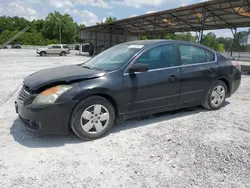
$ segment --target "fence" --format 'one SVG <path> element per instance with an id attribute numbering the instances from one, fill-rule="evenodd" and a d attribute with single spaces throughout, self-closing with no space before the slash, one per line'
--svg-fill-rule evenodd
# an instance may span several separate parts
<path id="1" fill-rule="evenodd" d="M 243 61 L 250 62 L 250 52 L 233 52 L 232 57 L 236 59 L 235 60 L 239 61 Z M 230 57 L 230 52 L 222 52 L 221 54 L 225 56 L 226 57 Z"/>

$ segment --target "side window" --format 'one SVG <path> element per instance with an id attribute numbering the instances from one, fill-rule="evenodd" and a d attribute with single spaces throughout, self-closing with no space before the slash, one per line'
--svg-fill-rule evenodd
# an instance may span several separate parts
<path id="1" fill-rule="evenodd" d="M 163 45 L 151 49 L 142 54 L 136 61 L 136 63 L 142 63 L 147 64 L 149 69 L 155 69 L 169 67 L 176 66 L 176 63 L 174 53 L 174 46 L 172 45 Z"/>
<path id="2" fill-rule="evenodd" d="M 201 63 L 207 62 L 207 59 L 205 50 L 202 48 L 197 47 L 189 45 L 179 45 L 181 59 L 182 65 L 196 64 Z"/>
<path id="3" fill-rule="evenodd" d="M 51 47 L 54 49 L 60 49 L 62 47 L 60 46 L 56 45 Z"/>
<path id="4" fill-rule="evenodd" d="M 69 47 L 65 45 L 63 47 L 64 49 L 68 49 Z"/>
<path id="5" fill-rule="evenodd" d="M 207 61 L 210 62 L 215 61 L 215 54 L 212 52 L 208 50 L 206 50 Z"/>

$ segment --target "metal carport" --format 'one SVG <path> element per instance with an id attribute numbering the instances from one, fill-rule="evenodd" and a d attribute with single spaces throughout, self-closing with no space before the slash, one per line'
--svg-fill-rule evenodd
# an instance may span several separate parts
<path id="1" fill-rule="evenodd" d="M 209 1 L 168 10 L 156 12 L 149 14 L 118 20 L 108 24 L 102 24 L 86 27 L 80 30 L 80 38 L 82 39 L 93 40 L 95 45 L 95 51 L 98 52 L 98 46 L 101 40 L 104 40 L 105 45 L 105 36 L 108 40 L 107 47 L 113 46 L 114 44 L 135 39 L 141 35 L 149 35 L 153 38 L 157 35 L 162 35 L 166 33 L 187 32 L 193 31 L 198 34 L 200 43 L 202 43 L 203 30 L 227 29 L 231 29 L 234 37 L 237 31 L 237 28 L 244 27 L 250 27 L 250 0 L 212 0 L 214 1 Z M 113 35 L 118 36 L 119 40 L 114 41 Z"/>

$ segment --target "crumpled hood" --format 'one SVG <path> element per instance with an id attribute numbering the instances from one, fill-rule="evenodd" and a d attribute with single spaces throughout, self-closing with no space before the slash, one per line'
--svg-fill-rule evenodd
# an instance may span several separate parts
<path id="1" fill-rule="evenodd" d="M 34 73 L 30 75 L 24 79 L 24 85 L 28 87 L 31 90 L 36 90 L 44 86 L 58 82 L 71 82 L 77 80 L 81 80 L 95 78 L 103 76 L 105 73 L 105 71 L 102 71 L 84 68 L 80 66 L 74 65 L 70 65 L 66 66 L 63 66 L 47 69 L 42 70 Z"/>

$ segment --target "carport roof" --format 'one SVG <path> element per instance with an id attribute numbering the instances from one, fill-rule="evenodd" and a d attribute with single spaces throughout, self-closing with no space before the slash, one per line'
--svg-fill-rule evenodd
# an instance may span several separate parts
<path id="1" fill-rule="evenodd" d="M 245 27 L 250 27 L 250 0 L 212 0 L 214 1 L 209 1 L 191 5 L 163 11 L 161 11 L 134 17 L 118 20 L 108 24 L 101 24 L 83 28 L 82 31 L 100 32 L 111 33 L 109 32 L 124 34 L 125 32 L 129 34 L 136 35 L 148 35 L 160 33 L 173 32 L 186 32 L 191 31 L 212 30 L 217 29 Z"/>

